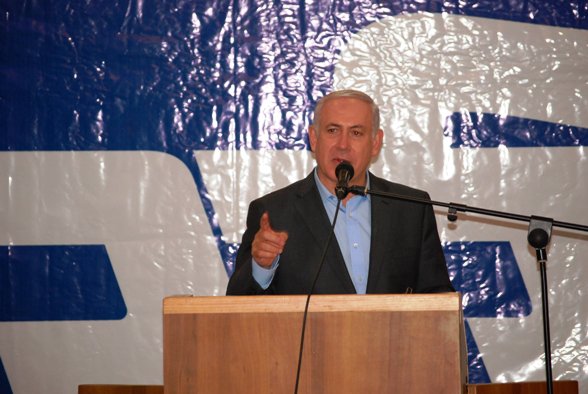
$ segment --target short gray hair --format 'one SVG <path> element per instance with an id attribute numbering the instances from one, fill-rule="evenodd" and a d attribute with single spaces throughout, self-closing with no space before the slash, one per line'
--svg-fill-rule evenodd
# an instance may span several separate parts
<path id="1" fill-rule="evenodd" d="M 325 103 L 331 100 L 339 98 L 352 98 L 360 100 L 369 104 L 371 109 L 372 117 L 372 133 L 375 135 L 380 128 L 380 114 L 379 107 L 369 95 L 360 91 L 351 89 L 334 91 L 321 98 L 318 102 L 315 108 L 314 113 L 313 125 L 314 125 L 317 133 L 319 132 L 320 116 L 323 107 Z"/>

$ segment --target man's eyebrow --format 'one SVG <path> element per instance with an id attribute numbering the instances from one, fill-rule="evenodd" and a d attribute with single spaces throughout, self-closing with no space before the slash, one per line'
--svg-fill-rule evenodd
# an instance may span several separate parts
<path id="1" fill-rule="evenodd" d="M 343 127 L 340 124 L 331 122 L 331 123 L 326 124 L 325 127 Z"/>
<path id="2" fill-rule="evenodd" d="M 326 124 L 325 127 L 335 127 L 342 128 L 343 126 L 343 125 L 336 123 L 333 122 Z M 366 127 L 365 125 L 361 124 L 357 124 L 349 126 L 349 128 L 356 128 L 365 129 Z"/>

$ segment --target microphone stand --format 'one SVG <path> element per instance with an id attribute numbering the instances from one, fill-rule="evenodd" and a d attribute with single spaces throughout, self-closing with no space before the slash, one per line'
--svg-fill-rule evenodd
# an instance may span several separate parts
<path id="1" fill-rule="evenodd" d="M 565 222 L 556 221 L 552 219 L 538 216 L 527 216 L 469 206 L 452 202 L 448 203 L 391 193 L 374 191 L 360 186 L 352 186 L 347 188 L 348 192 L 364 196 L 368 194 L 376 196 L 395 199 L 448 208 L 447 219 L 452 222 L 458 219 L 457 212 L 471 212 L 477 214 L 514 220 L 528 222 L 529 226 L 527 239 L 529 243 L 535 250 L 541 278 L 542 311 L 546 376 L 546 382 L 547 394 L 553 394 L 553 387 L 550 332 L 548 302 L 548 290 L 546 270 L 547 255 L 546 248 L 550 240 L 552 227 L 554 226 L 581 231 L 588 232 L 588 226 Z"/>

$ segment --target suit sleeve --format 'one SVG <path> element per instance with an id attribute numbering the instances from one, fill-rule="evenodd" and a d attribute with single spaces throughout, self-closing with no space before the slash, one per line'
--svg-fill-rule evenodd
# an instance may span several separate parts
<path id="1" fill-rule="evenodd" d="M 432 205 L 427 205 L 423 216 L 422 231 L 422 245 L 419 266 L 419 276 L 417 288 L 414 292 L 421 293 L 451 292 L 455 291 L 450 281 L 446 263 L 439 236 L 433 209 Z M 430 199 L 428 193 L 425 198 Z"/>
<path id="2" fill-rule="evenodd" d="M 259 221 L 264 211 L 262 205 L 257 201 L 253 201 L 249 207 L 247 218 L 247 228 L 243 235 L 241 244 L 237 253 L 235 264 L 235 269 L 229 281 L 226 292 L 227 295 L 258 295 L 267 293 L 255 280 L 252 273 L 252 258 L 251 253 L 252 243 L 256 233 L 259 229 Z"/>

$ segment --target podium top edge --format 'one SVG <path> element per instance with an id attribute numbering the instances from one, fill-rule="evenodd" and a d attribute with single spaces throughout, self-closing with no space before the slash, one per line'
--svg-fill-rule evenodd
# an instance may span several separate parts
<path id="1" fill-rule="evenodd" d="M 312 295 L 309 306 L 309 312 L 393 311 L 452 311 L 461 312 L 461 295 L 457 293 L 438 293 L 436 294 L 401 294 L 379 295 Z M 302 295 L 280 296 L 185 296 L 167 296 L 163 301 L 163 315 L 178 314 L 203 313 L 266 313 L 303 312 L 307 296 Z"/>

